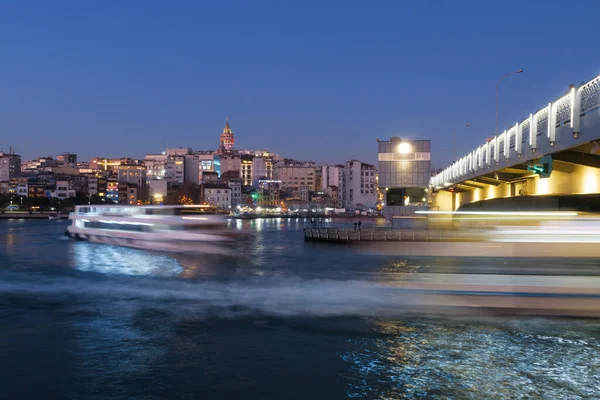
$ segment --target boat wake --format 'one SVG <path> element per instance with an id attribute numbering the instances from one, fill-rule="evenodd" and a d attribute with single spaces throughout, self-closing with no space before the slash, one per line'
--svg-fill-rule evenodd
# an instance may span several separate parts
<path id="1" fill-rule="evenodd" d="M 51 299 L 53 303 L 67 301 L 77 308 L 83 307 L 129 309 L 149 308 L 174 313 L 241 315 L 256 313 L 278 316 L 390 316 L 402 314 L 403 307 L 415 302 L 410 298 L 383 284 L 365 281 L 343 281 L 288 279 L 263 279 L 239 281 L 204 281 L 186 282 L 177 280 L 119 277 L 119 279 L 100 277 L 95 281 L 82 277 L 30 277 L 26 279 L 16 274 L 4 274 L 0 282 L 0 297 L 15 297 L 44 301 Z"/>
<path id="2" fill-rule="evenodd" d="M 583 285 L 581 277 L 567 280 L 560 278 L 567 286 L 559 287 L 546 277 L 540 281 L 537 277 L 518 278 L 526 286 L 516 288 L 514 277 L 495 276 L 491 282 L 489 276 L 424 275 L 421 280 L 398 282 L 382 282 L 362 280 L 335 280 L 305 279 L 284 277 L 193 281 L 137 276 L 110 276 L 88 273 L 77 276 L 50 277 L 46 276 L 31 277 L 22 273 L 4 273 L 0 277 L 0 297 L 14 298 L 39 301 L 77 308 L 85 307 L 107 311 L 151 309 L 174 314 L 191 315 L 234 316 L 260 314 L 278 316 L 314 316 L 318 317 L 351 316 L 390 318 L 424 313 L 437 315 L 442 314 L 464 315 L 513 314 L 579 316 L 600 316 L 600 294 L 597 289 L 597 282 Z"/>

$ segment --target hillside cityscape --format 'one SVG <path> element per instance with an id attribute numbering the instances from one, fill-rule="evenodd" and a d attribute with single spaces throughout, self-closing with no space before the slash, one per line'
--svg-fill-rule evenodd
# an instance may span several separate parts
<path id="1" fill-rule="evenodd" d="M 9 152 L 0 152 L 0 202 L 0 206 L 15 210 L 69 208 L 79 204 L 113 204 L 146 205 L 206 204 L 224 211 L 248 208 L 264 212 L 275 211 L 300 211 L 332 209 L 374 213 L 382 208 L 382 195 L 377 186 L 378 177 L 376 166 L 357 160 L 349 160 L 342 164 L 318 165 L 314 162 L 296 160 L 265 150 L 236 149 L 234 134 L 227 119 L 216 150 L 194 150 L 190 147 L 168 148 L 155 154 L 146 154 L 142 160 L 129 157 L 113 158 L 94 157 L 88 161 L 80 160 L 77 154 L 68 152 L 55 156 L 44 156 L 31 160 L 23 160 L 11 146 Z"/>

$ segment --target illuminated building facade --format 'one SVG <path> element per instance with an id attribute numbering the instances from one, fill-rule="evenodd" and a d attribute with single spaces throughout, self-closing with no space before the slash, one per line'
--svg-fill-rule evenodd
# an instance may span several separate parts
<path id="1" fill-rule="evenodd" d="M 378 187 L 384 194 L 385 206 L 427 206 L 427 190 L 431 174 L 431 165 L 430 156 L 431 144 L 430 140 L 404 140 L 393 136 L 389 141 L 378 141 L 379 180 Z"/>
<path id="2" fill-rule="evenodd" d="M 241 157 L 240 172 L 240 176 L 243 182 L 243 186 L 252 186 L 252 175 L 253 157 L 249 155 L 244 155 Z"/>
<path id="3" fill-rule="evenodd" d="M 300 187 L 307 187 L 309 191 L 316 191 L 316 167 L 308 165 L 278 165 L 275 169 L 274 179 L 281 181 L 281 188 L 284 189 L 299 190 Z"/>
<path id="4" fill-rule="evenodd" d="M 106 192 L 106 198 L 116 203 L 118 202 L 119 198 L 119 183 L 116 181 L 110 180 L 112 181 L 107 181 Z"/>

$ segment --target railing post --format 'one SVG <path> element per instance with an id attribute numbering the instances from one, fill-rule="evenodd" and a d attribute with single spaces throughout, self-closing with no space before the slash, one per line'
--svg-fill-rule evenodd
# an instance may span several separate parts
<path id="1" fill-rule="evenodd" d="M 577 89 L 573 88 L 571 90 L 571 125 L 573 132 L 573 137 L 578 139 L 580 127 L 581 111 L 581 88 Z"/>
<path id="2" fill-rule="evenodd" d="M 557 111 L 556 102 L 554 103 L 549 103 L 548 108 L 548 136 L 550 144 L 550 146 L 554 146 L 554 145 L 556 141 L 556 113 Z"/>
<path id="3" fill-rule="evenodd" d="M 494 160 L 497 165 L 499 162 L 499 149 L 498 136 L 497 136 L 492 140 L 494 144 Z"/>
<path id="4" fill-rule="evenodd" d="M 530 133 L 530 146 L 532 150 L 532 152 L 535 152 L 537 148 L 537 112 L 535 115 L 531 114 L 530 115 L 530 129 L 529 127 Z"/>
<path id="5" fill-rule="evenodd" d="M 515 151 L 517 155 L 517 157 L 521 157 L 522 139 L 522 124 L 518 123 L 515 126 Z"/>

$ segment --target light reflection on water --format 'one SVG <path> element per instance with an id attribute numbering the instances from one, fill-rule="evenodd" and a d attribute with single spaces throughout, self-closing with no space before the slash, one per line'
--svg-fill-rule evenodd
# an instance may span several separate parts
<path id="1" fill-rule="evenodd" d="M 404 323 L 397 321 L 377 322 L 379 331 L 390 336 L 385 338 L 363 338 L 352 340 L 358 349 L 340 354 L 341 358 L 350 365 L 355 374 L 348 378 L 348 396 L 354 398 L 477 398 L 496 399 L 526 397 L 555 399 L 564 398 L 595 398 L 600 392 L 600 343 L 597 337 L 589 336 L 598 330 L 597 324 L 592 323 L 591 332 L 569 332 L 569 322 L 559 320 L 554 323 L 544 320 L 513 320 L 508 322 L 488 321 L 470 321 L 464 324 L 454 322 L 424 321 Z M 577 321 L 584 326 L 586 321 Z"/>
<path id="2" fill-rule="evenodd" d="M 178 276 L 183 270 L 180 264 L 173 258 L 164 254 L 152 253 L 147 251 L 130 248 L 111 245 L 107 245 L 85 242 L 77 242 L 72 246 L 73 264 L 76 269 L 83 271 L 89 271 L 106 274 L 141 275 L 148 275 L 160 277 Z"/>

